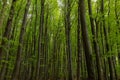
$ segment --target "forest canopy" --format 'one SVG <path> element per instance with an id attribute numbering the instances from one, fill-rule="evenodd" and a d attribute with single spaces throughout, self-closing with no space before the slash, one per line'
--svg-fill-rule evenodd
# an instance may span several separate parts
<path id="1" fill-rule="evenodd" d="M 0 0 L 0 80 L 120 80 L 120 22 L 120 0 Z"/>

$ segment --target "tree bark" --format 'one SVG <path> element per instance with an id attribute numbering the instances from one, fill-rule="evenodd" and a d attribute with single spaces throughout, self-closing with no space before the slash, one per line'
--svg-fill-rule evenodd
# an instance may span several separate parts
<path id="1" fill-rule="evenodd" d="M 95 80 L 95 76 L 93 62 L 92 55 L 92 51 L 90 41 L 88 35 L 87 25 L 86 21 L 85 12 L 86 14 L 85 9 L 85 1 L 83 0 L 78 0 L 80 1 L 79 5 L 80 3 L 80 10 L 81 8 L 80 12 L 81 24 L 82 33 L 83 41 L 83 42 L 85 54 L 86 60 L 87 69 L 88 75 L 88 79 L 91 80 Z"/>
<path id="2" fill-rule="evenodd" d="M 17 51 L 16 62 L 15 63 L 15 67 L 14 67 L 11 80 L 18 80 L 19 72 L 21 60 L 21 56 L 23 49 L 22 51 L 22 46 L 23 44 L 25 31 L 26 27 L 27 19 L 27 15 L 29 10 L 30 4 L 31 1 L 29 0 L 27 0 L 27 4 L 26 5 L 23 19 L 20 33 L 19 44 Z"/>
<path id="3" fill-rule="evenodd" d="M 78 20 L 77 33 L 77 80 L 81 80 L 81 75 L 80 77 L 81 73 L 80 75 L 81 70 L 80 72 L 82 61 L 81 63 L 82 53 L 81 45 L 82 47 L 81 43 L 81 39 L 80 35 L 81 37 L 81 32 L 80 19 L 80 0 L 78 3 Z"/>
<path id="4" fill-rule="evenodd" d="M 65 16 L 65 28 L 66 42 L 66 48 L 67 58 L 67 62 L 68 76 L 68 80 L 72 80 L 72 64 L 71 66 L 72 62 L 71 54 L 72 56 L 71 46 L 70 33 L 71 27 L 70 16 L 71 4 L 70 0 L 66 0 L 66 5 L 65 9 L 66 7 Z"/>
<path id="5" fill-rule="evenodd" d="M 101 0 L 101 9 L 102 19 L 102 23 L 103 31 L 105 39 L 105 47 L 107 54 L 110 50 L 108 40 L 108 33 L 106 29 L 105 24 L 104 11 L 104 2 L 105 1 Z M 115 80 L 115 77 L 113 64 L 111 56 L 109 57 L 108 58 L 109 69 L 110 75 L 110 80 Z"/>
<path id="6" fill-rule="evenodd" d="M 10 34 L 12 26 L 13 19 L 15 12 L 15 7 L 14 7 L 16 3 L 17 0 L 12 0 L 12 2 L 10 10 L 9 17 L 7 21 L 7 23 L 5 27 L 5 30 L 2 37 L 3 37 L 1 42 L 0 53 L 0 61 L 2 58 L 2 54 L 3 56 L 4 51 L 3 47 L 6 47 L 7 46 L 7 42 L 5 41 L 5 37 L 8 41 L 10 37 Z"/>
<path id="7" fill-rule="evenodd" d="M 41 7 L 40 20 L 40 25 L 39 29 L 40 33 L 39 31 L 38 45 L 38 55 L 37 60 L 36 71 L 35 75 L 36 73 L 36 80 L 39 80 L 40 70 L 40 57 L 42 53 L 42 48 L 43 38 L 43 34 L 44 20 L 44 8 L 45 0 L 41 0 Z"/>
<path id="8" fill-rule="evenodd" d="M 98 80 L 103 80 L 102 73 L 102 69 L 100 55 L 99 48 L 97 40 L 97 35 L 96 34 L 94 21 L 93 17 L 92 10 L 91 0 L 88 0 L 88 4 L 89 14 L 91 26 L 93 39 L 93 44 L 94 46 L 93 47 L 95 51 L 96 59 L 96 63 L 98 75 Z"/>

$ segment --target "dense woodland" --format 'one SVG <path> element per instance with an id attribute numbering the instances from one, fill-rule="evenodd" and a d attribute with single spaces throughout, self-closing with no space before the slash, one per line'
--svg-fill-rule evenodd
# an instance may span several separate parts
<path id="1" fill-rule="evenodd" d="M 120 80 L 120 0 L 0 0 L 0 80 Z"/>

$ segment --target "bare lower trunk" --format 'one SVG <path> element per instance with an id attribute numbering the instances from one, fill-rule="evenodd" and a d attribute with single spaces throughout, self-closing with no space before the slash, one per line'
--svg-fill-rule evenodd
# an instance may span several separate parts
<path id="1" fill-rule="evenodd" d="M 38 55 L 37 60 L 36 71 L 35 75 L 36 73 L 36 80 L 39 80 L 40 76 L 40 64 L 41 60 L 40 62 L 40 56 L 43 55 L 42 50 L 43 46 L 42 48 L 43 38 L 43 34 L 44 20 L 44 6 L 45 0 L 41 0 L 41 7 L 40 20 L 40 24 L 39 31 L 38 44 Z"/>
<path id="2" fill-rule="evenodd" d="M 21 56 L 23 49 L 22 48 L 24 37 L 25 31 L 27 20 L 27 16 L 29 9 L 30 4 L 30 0 L 28 0 L 26 6 L 24 14 L 24 16 L 22 24 L 20 33 L 19 44 L 17 52 L 16 60 L 14 70 L 13 68 L 13 72 L 11 80 L 18 80 L 19 72 L 21 60 Z"/>
<path id="3" fill-rule="evenodd" d="M 101 60 L 100 62 L 101 58 L 100 60 L 100 55 L 98 43 L 97 40 L 98 42 L 96 33 L 95 28 L 94 20 L 92 16 L 93 16 L 92 13 L 92 7 L 91 0 L 88 0 L 88 2 L 89 14 L 91 26 L 93 38 L 93 44 L 94 46 L 93 47 L 95 51 L 96 59 L 96 63 L 98 75 L 98 80 L 103 80 L 102 73 Z"/>
<path id="4" fill-rule="evenodd" d="M 88 35 L 87 25 L 86 21 L 85 12 L 85 1 L 83 0 L 79 0 L 80 2 L 80 10 L 81 8 L 80 12 L 81 24 L 82 33 L 83 41 L 83 42 L 85 54 L 86 60 L 87 69 L 88 75 L 88 79 L 91 80 L 95 80 L 94 67 L 93 65 L 92 52 L 90 41 Z"/>
<path id="5" fill-rule="evenodd" d="M 71 58 L 72 60 L 71 56 L 72 54 L 71 47 L 71 42 L 70 33 L 71 27 L 70 16 L 71 4 L 70 0 L 67 0 L 66 6 L 66 10 L 68 10 L 64 12 L 66 13 L 65 16 L 65 27 L 66 41 L 66 48 L 67 58 L 67 62 L 68 76 L 68 80 L 72 80 L 72 64 L 71 66 L 72 62 Z"/>
<path id="6" fill-rule="evenodd" d="M 80 3 L 78 3 L 78 20 L 77 33 L 77 80 L 81 80 L 81 75 L 80 77 L 81 73 L 80 75 L 81 70 L 80 72 L 82 62 L 81 61 L 82 55 L 82 51 L 81 47 L 82 49 L 81 44 L 81 40 L 80 35 L 81 37 L 81 33 L 80 30 L 81 32 L 80 23 Z"/>

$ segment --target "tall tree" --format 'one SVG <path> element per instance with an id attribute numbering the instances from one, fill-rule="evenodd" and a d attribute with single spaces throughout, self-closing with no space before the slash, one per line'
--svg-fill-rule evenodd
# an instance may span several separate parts
<path id="1" fill-rule="evenodd" d="M 86 19 L 85 12 L 86 14 L 85 9 L 85 0 L 79 0 L 80 2 L 79 1 L 81 11 L 80 9 L 80 15 L 81 21 L 80 19 L 81 23 L 82 34 L 83 40 L 84 49 L 85 53 L 86 61 L 88 76 L 88 79 L 91 80 L 95 80 L 95 76 L 93 62 L 92 55 L 92 51 L 90 41 L 88 36 L 88 32 Z"/>
<path id="2" fill-rule="evenodd" d="M 108 41 L 108 34 L 105 23 L 104 10 L 104 0 L 101 0 L 101 10 L 102 18 L 102 22 L 103 32 L 104 30 L 103 34 L 105 38 L 105 47 L 106 49 L 105 48 L 107 54 L 110 50 L 110 49 Z M 110 80 L 115 80 L 114 68 L 113 65 L 112 57 L 110 57 L 112 56 L 108 57 L 108 62 L 110 75 Z M 109 25 L 109 27 L 110 27 L 110 26 Z"/>
<path id="3" fill-rule="evenodd" d="M 43 38 L 43 34 L 44 20 L 44 8 L 45 0 L 41 0 L 41 7 L 40 18 L 40 22 L 39 31 L 38 44 L 38 55 L 37 59 L 36 72 L 36 80 L 39 80 L 40 76 L 39 78 L 40 72 L 40 57 L 42 53 L 42 48 Z"/>
<path id="4" fill-rule="evenodd" d="M 21 27 L 20 35 L 18 49 L 17 50 L 17 54 L 15 63 L 15 67 L 14 67 L 11 80 L 18 80 L 19 73 L 21 60 L 22 53 L 23 49 L 22 50 L 24 40 L 24 36 L 26 28 L 27 18 L 28 13 L 30 5 L 30 2 L 32 1 L 28 0 L 27 0 L 27 4 L 26 5 L 23 19 Z"/>
<path id="5" fill-rule="evenodd" d="M 81 30 L 80 17 L 80 0 L 78 3 L 78 20 L 77 33 L 77 80 L 81 80 L 81 75 L 80 77 L 81 73 L 80 75 L 81 70 L 80 72 L 81 65 L 82 51 L 81 47 L 82 49 L 81 41 Z"/>
<path id="6" fill-rule="evenodd" d="M 12 24 L 15 12 L 15 5 L 17 0 L 12 0 L 12 2 L 10 10 L 9 17 L 6 24 L 4 33 L 3 33 L 2 37 L 3 37 L 1 42 L 0 51 L 0 61 L 4 52 L 4 48 L 2 48 L 8 46 L 6 41 L 5 40 L 5 39 L 9 40 L 10 36 L 11 28 L 12 28 Z M 1 22 L 1 24 L 2 24 L 2 23 Z"/>
<path id="7" fill-rule="evenodd" d="M 72 56 L 71 44 L 71 40 L 70 36 L 71 26 L 70 16 L 71 8 L 71 0 L 66 0 L 65 6 L 66 4 L 65 9 L 66 9 L 65 14 L 65 28 L 66 42 L 66 49 L 67 57 L 67 61 L 68 75 L 68 80 L 72 80 L 72 61 L 71 54 Z"/>
<path id="8" fill-rule="evenodd" d="M 96 63 L 98 74 L 98 80 L 103 80 L 102 73 L 102 69 L 101 62 L 99 49 L 97 37 L 95 29 L 95 26 L 92 12 L 92 7 L 91 0 L 88 0 L 88 4 L 89 14 L 91 26 L 93 39 L 93 45 L 94 45 L 93 49 L 95 50 L 96 58 Z"/>
<path id="9" fill-rule="evenodd" d="M 0 76 L 0 80 L 118 80 L 120 75 L 119 76 L 119 72 L 120 64 L 119 65 L 120 57 L 120 39 L 119 41 L 120 35 L 120 25 L 119 27 L 120 22 L 119 7 L 120 1 L 118 0 L 60 0 L 0 0 L 0 32 L 1 30 L 0 39 Z M 26 3 L 23 5 L 21 4 Z"/>

